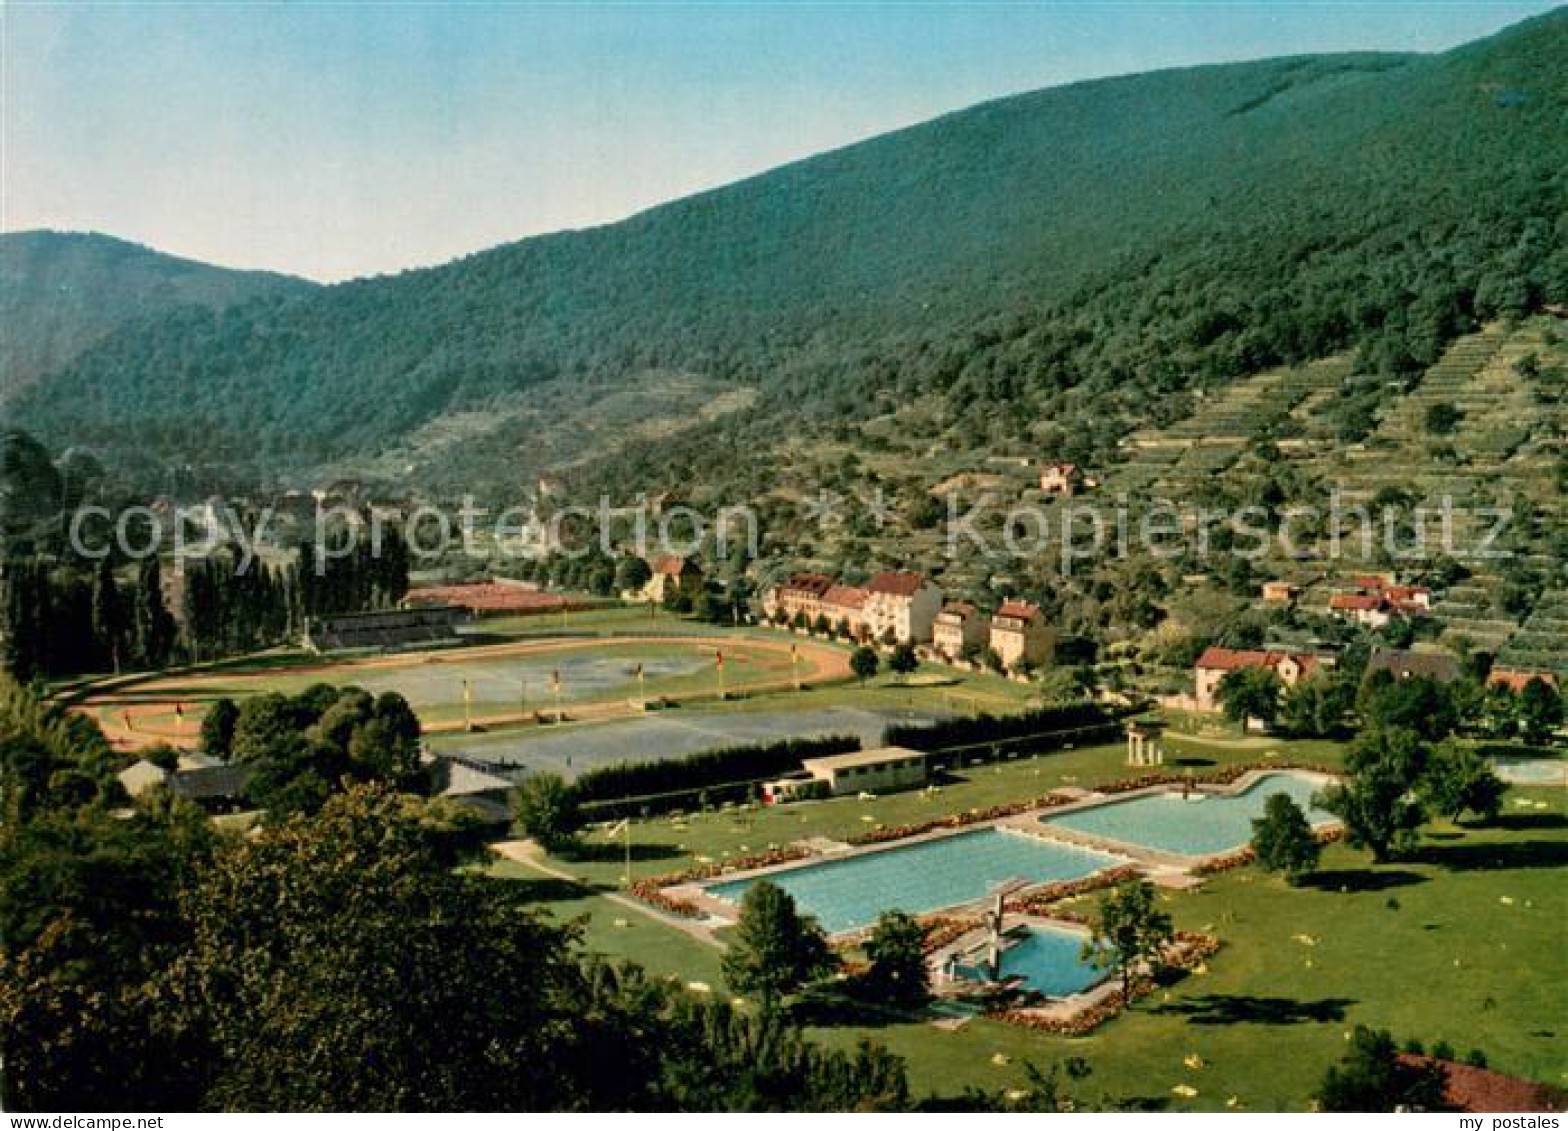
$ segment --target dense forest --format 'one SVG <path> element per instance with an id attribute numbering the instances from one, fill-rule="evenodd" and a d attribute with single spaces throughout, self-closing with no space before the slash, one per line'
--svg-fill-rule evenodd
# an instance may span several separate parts
<path id="1" fill-rule="evenodd" d="M 0 342 L 0 398 L 61 367 L 112 332 L 134 322 L 151 320 L 185 306 L 214 310 L 263 295 L 301 295 L 313 289 L 306 281 L 269 273 L 229 270 L 164 254 L 100 234 L 32 231 L 0 234 L 0 322 L 7 330 Z"/>
<path id="2" fill-rule="evenodd" d="M 798 163 L 598 229 L 527 240 L 431 269 L 322 289 L 302 298 L 270 295 L 219 311 L 192 308 L 120 331 L 16 399 L 17 416 L 51 443 L 85 443 L 124 460 L 224 461 L 295 472 L 376 453 L 455 413 L 483 413 L 447 467 L 410 465 L 411 479 L 459 470 L 471 485 L 515 483 L 539 445 L 510 417 L 533 391 L 569 389 L 586 404 L 648 374 L 686 373 L 760 391 L 751 406 L 575 470 L 584 486 L 624 482 L 639 471 L 746 495 L 787 412 L 793 433 L 844 427 L 916 398 L 931 397 L 948 440 L 971 448 L 1051 433 L 1068 456 L 1104 454 L 1132 426 L 1189 410 L 1192 392 L 1277 363 L 1356 348 L 1363 370 L 1397 379 L 1431 362 L 1446 341 L 1482 320 L 1568 299 L 1568 142 L 1560 77 L 1568 68 L 1568 13 L 1558 11 L 1444 55 L 1301 57 L 1099 80 L 1000 100 Z"/>

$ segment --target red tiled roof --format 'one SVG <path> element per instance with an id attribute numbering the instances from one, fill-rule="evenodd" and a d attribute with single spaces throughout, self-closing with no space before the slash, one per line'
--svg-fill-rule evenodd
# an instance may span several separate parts
<path id="1" fill-rule="evenodd" d="M 1318 658 L 1310 654 L 1251 650 L 1235 650 L 1212 645 L 1201 654 L 1194 666 L 1199 669 L 1231 671 L 1249 667 L 1261 667 L 1274 668 L 1288 658 L 1300 665 L 1304 672 L 1311 672 L 1318 664 Z"/>
<path id="2" fill-rule="evenodd" d="M 858 587 L 835 585 L 825 591 L 821 599 L 823 605 L 850 610 L 858 610 L 864 606 L 870 595 L 867 589 Z"/>
<path id="3" fill-rule="evenodd" d="M 423 587 L 410 590 L 405 597 L 406 603 L 414 605 L 457 605 L 474 612 L 511 612 L 555 609 L 569 605 L 575 606 L 579 602 L 557 593 L 544 592 L 522 586 L 487 582 L 481 583 Z"/>
<path id="4" fill-rule="evenodd" d="M 1452 1061 L 1401 1053 L 1397 1056 L 1401 1063 L 1412 1066 L 1436 1063 L 1446 1072 L 1444 1094 L 1449 1103 L 1463 1111 L 1487 1113 L 1546 1113 L 1563 1111 L 1565 1098 L 1562 1093 L 1547 1085 Z"/>
<path id="5" fill-rule="evenodd" d="M 866 587 L 868 592 L 903 597 L 911 597 L 926 585 L 926 578 L 922 574 L 906 571 L 885 571 L 874 576 Z"/>
<path id="6" fill-rule="evenodd" d="M 1425 587 L 1417 586 L 1389 586 L 1382 591 L 1390 600 L 1398 602 L 1414 601 L 1417 597 L 1430 596 L 1430 590 Z"/>
<path id="7" fill-rule="evenodd" d="M 801 573 L 791 575 L 777 587 L 782 591 L 805 592 L 819 597 L 834 585 L 833 579 L 827 575 L 814 573 Z"/>
<path id="8" fill-rule="evenodd" d="M 952 601 L 945 604 L 941 611 L 941 615 L 955 615 L 965 619 L 976 614 L 978 610 L 972 603 L 961 601 Z"/>
<path id="9" fill-rule="evenodd" d="M 1529 683 L 1538 678 L 1554 689 L 1559 685 L 1554 673 L 1546 671 L 1497 668 L 1492 670 L 1487 679 L 1487 686 L 1502 686 L 1515 693 L 1522 692 Z"/>
<path id="10" fill-rule="evenodd" d="M 1030 602 L 1019 600 L 1008 600 L 1001 605 L 997 612 L 996 616 L 1029 620 L 1041 614 L 1038 606 Z"/>
<path id="11" fill-rule="evenodd" d="M 1339 610 L 1360 611 L 1373 611 L 1382 609 L 1385 605 L 1385 599 L 1379 595 L 1347 594 L 1333 594 L 1330 599 L 1330 608 Z"/>
<path id="12" fill-rule="evenodd" d="M 1075 474 L 1079 470 L 1076 464 L 1070 462 L 1054 461 L 1044 465 L 1044 471 L 1053 471 L 1065 475 L 1070 475 Z"/>
<path id="13" fill-rule="evenodd" d="M 685 572 L 690 564 L 686 558 L 673 555 L 666 555 L 653 560 L 650 564 L 651 573 L 656 576 L 673 576 L 678 577 Z"/>

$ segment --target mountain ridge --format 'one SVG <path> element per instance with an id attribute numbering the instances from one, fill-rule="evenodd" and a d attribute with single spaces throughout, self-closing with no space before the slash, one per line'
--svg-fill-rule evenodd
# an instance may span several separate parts
<path id="1" fill-rule="evenodd" d="M 885 396 L 968 394 L 975 411 L 1007 404 L 1039 419 L 1061 417 L 1068 396 L 1103 406 L 1087 443 L 1101 450 L 1141 412 L 1178 411 L 1183 392 L 1277 363 L 1362 346 L 1375 364 L 1407 368 L 1479 316 L 1532 305 L 1560 289 L 1564 146 L 1555 76 L 1568 71 L 1568 21 L 1561 10 L 1447 54 L 1302 56 L 1094 80 L 989 101 L 602 225 L 502 244 L 443 265 L 325 287 L 300 304 L 265 296 L 224 312 L 186 311 L 114 334 L 19 402 L 19 418 L 53 439 L 106 443 L 128 422 L 156 454 L 190 451 L 217 460 L 257 456 L 270 467 L 300 469 L 380 450 L 447 413 L 473 412 L 554 382 L 593 391 L 664 369 L 763 389 L 756 413 L 790 405 L 807 417 L 861 416 Z M 1523 101 L 1505 106 L 1487 84 L 1524 90 Z"/>
<path id="2" fill-rule="evenodd" d="M 302 293 L 317 285 L 307 280 L 273 272 L 224 268 L 95 231 L 33 229 L 0 234 L 0 323 L 8 329 L 0 346 L 0 398 L 60 368 L 115 331 L 135 322 L 154 319 L 180 306 L 224 307 L 264 294 Z"/>

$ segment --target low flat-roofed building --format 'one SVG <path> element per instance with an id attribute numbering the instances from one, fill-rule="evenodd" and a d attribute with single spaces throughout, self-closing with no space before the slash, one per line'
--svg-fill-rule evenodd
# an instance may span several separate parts
<path id="1" fill-rule="evenodd" d="M 803 768 L 813 779 L 826 782 L 830 793 L 836 795 L 909 788 L 924 785 L 928 779 L 927 753 L 901 747 L 882 747 L 874 749 L 804 760 Z"/>

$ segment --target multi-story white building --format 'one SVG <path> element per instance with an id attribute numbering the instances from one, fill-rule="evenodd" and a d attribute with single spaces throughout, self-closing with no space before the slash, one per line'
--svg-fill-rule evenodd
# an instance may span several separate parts
<path id="1" fill-rule="evenodd" d="M 887 571 L 875 575 L 865 588 L 869 594 L 864 606 L 863 621 L 870 637 L 879 641 L 890 639 L 902 643 L 922 643 L 932 640 L 934 624 L 942 605 L 942 591 L 922 574 L 906 571 Z"/>
<path id="2" fill-rule="evenodd" d="M 1000 658 L 1004 669 L 1011 671 L 1021 665 L 1039 666 L 1049 663 L 1053 657 L 1055 642 L 1055 632 L 1047 622 L 1042 610 L 1032 602 L 1010 599 L 1002 604 L 990 621 L 990 647 Z"/>

